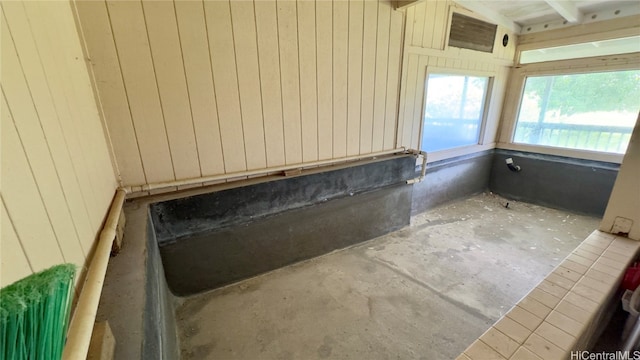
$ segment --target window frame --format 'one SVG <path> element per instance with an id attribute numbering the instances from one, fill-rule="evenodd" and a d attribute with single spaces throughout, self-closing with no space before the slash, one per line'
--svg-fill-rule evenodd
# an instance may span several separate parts
<path id="1" fill-rule="evenodd" d="M 427 66 L 424 82 L 424 93 L 422 101 L 418 147 L 419 149 L 423 148 L 424 119 L 428 92 L 428 80 L 430 75 L 435 74 L 442 75 L 463 76 L 484 77 L 488 78 L 487 88 L 485 94 L 482 115 L 478 133 L 478 139 L 477 143 L 463 146 L 428 152 L 428 158 L 430 162 L 442 160 L 454 157 L 466 155 L 495 148 L 496 143 L 492 135 L 489 139 L 487 128 L 490 121 L 489 117 L 490 113 L 494 106 L 491 100 L 495 97 L 495 84 L 496 73 L 488 71 L 456 69 L 432 66 Z M 493 127 L 497 128 L 498 119 L 494 119 L 495 123 Z"/>
<path id="2" fill-rule="evenodd" d="M 513 69 L 508 87 L 511 91 L 507 92 L 500 135 L 499 134 L 497 147 L 503 149 L 537 153 L 583 159 L 616 163 L 621 163 L 624 154 L 610 153 L 597 151 L 574 149 L 551 146 L 516 143 L 514 141 L 518 115 L 524 92 L 526 77 L 568 75 L 613 71 L 634 70 L 640 70 L 638 63 L 640 59 L 640 54 L 634 53 L 627 56 L 616 55 L 588 58 L 564 60 L 526 64 L 521 65 Z"/>

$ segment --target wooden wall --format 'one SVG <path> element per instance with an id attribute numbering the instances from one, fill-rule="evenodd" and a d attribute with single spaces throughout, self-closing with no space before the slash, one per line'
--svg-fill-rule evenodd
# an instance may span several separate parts
<path id="1" fill-rule="evenodd" d="M 119 170 L 124 185 L 136 185 L 273 167 L 369 153 L 394 148 L 403 32 L 403 13 L 394 11 L 389 1 L 238 0 L 228 1 L 113 1 L 76 2 L 77 9 Z"/>
<path id="2" fill-rule="evenodd" d="M 91 251 L 113 196 L 117 183 L 79 40 L 70 3 L 38 1 L 14 2 L 10 1 L 1 3 L 0 25 L 1 47 L 1 96 L 0 105 L 1 127 L 1 189 L 0 286 L 4 286 L 32 273 L 66 261 L 82 267 Z"/>
<path id="3" fill-rule="evenodd" d="M 516 45 L 516 35 L 498 25 L 493 54 L 451 47 L 447 45 L 451 14 L 454 10 L 468 16 L 480 17 L 457 5 L 451 1 L 428 0 L 406 9 L 405 47 L 404 52 L 397 138 L 398 145 L 416 148 L 420 146 L 422 114 L 425 92 L 425 82 L 428 71 L 435 68 L 439 72 L 480 74 L 494 78 L 485 130 L 481 135 L 480 144 L 491 148 L 495 142 L 510 67 L 513 65 Z M 508 34 L 510 38 L 508 46 L 504 47 L 501 42 L 504 34 Z"/>

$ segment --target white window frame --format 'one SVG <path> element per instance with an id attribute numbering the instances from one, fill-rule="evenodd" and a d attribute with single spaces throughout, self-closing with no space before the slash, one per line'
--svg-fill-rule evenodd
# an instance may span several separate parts
<path id="1" fill-rule="evenodd" d="M 424 82 L 425 89 L 422 101 L 422 109 L 420 121 L 419 148 L 422 149 L 422 143 L 424 127 L 424 118 L 426 102 L 428 91 L 428 84 L 429 74 L 464 76 L 485 77 L 489 79 L 485 96 L 482 117 L 479 130 L 478 143 L 469 145 L 452 148 L 430 152 L 427 154 L 429 162 L 437 161 L 459 156 L 467 155 L 481 151 L 493 149 L 496 145 L 494 135 L 498 125 L 498 116 L 492 119 L 491 115 L 495 112 L 496 104 L 493 103 L 492 99 L 497 98 L 496 89 L 494 85 L 496 74 L 489 71 L 471 70 L 455 69 L 431 66 L 428 65 Z M 498 106 L 498 113 L 501 107 Z"/>
<path id="2" fill-rule="evenodd" d="M 631 70 L 639 70 L 640 53 L 634 53 L 626 55 L 618 55 L 537 63 L 522 65 L 512 71 L 504 107 L 503 120 L 497 146 L 498 148 L 512 150 L 538 153 L 591 160 L 618 163 L 622 162 L 623 154 L 601 152 L 597 151 L 573 149 L 550 146 L 515 143 L 513 141 L 515 134 L 518 114 L 523 95 L 525 82 L 527 77 L 562 75 L 566 75 L 597 72 Z"/>

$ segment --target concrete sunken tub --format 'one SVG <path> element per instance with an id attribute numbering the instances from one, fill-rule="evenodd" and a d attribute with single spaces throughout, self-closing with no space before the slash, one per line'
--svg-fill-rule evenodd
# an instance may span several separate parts
<path id="1" fill-rule="evenodd" d="M 174 309 L 182 301 L 179 297 L 206 291 L 383 235 L 409 225 L 411 211 L 412 186 L 405 183 L 415 175 L 415 156 L 399 155 L 323 168 L 304 170 L 300 175 L 288 177 L 274 176 L 162 195 L 136 200 L 125 205 L 128 223 L 125 233 L 125 246 L 119 255 L 111 259 L 97 317 L 98 321 L 108 320 L 117 337 L 116 358 L 175 359 L 180 357 Z"/>

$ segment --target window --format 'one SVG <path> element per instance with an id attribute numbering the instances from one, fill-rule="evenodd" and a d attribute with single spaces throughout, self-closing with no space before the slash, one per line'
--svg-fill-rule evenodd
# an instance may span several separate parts
<path id="1" fill-rule="evenodd" d="M 458 75 L 430 74 L 427 81 L 426 97 L 425 101 L 421 149 L 425 151 L 430 152 L 464 146 L 478 144 L 481 126 L 484 118 L 486 99 L 490 81 L 490 77 L 482 77 Z"/>
<path id="2" fill-rule="evenodd" d="M 555 47 L 529 50 L 525 50 L 520 53 L 520 64 L 536 63 L 550 61 L 573 59 L 577 58 L 601 56 L 631 53 L 640 51 L 640 36 L 631 36 L 633 37 L 620 38 L 566 45 Z"/>
<path id="3" fill-rule="evenodd" d="M 515 143 L 538 145 L 623 154 L 626 150 L 640 107 L 640 71 L 636 70 L 623 71 L 527 77 L 518 113 L 514 139 Z"/>

